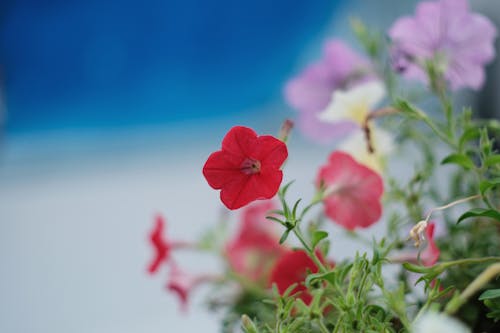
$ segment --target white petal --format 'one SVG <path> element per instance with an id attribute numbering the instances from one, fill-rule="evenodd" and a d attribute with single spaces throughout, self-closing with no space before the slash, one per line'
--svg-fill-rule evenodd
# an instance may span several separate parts
<path id="1" fill-rule="evenodd" d="M 362 123 L 367 114 L 385 97 L 385 89 L 383 84 L 379 81 L 373 81 L 364 83 L 347 90 L 338 90 L 334 91 L 330 102 L 324 111 L 318 114 L 318 118 L 322 121 L 329 122 L 335 122 L 349 120 L 359 123 Z"/>

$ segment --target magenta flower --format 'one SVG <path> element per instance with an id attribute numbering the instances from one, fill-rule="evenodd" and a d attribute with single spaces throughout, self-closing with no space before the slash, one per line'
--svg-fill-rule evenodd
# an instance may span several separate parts
<path id="1" fill-rule="evenodd" d="M 434 60 L 453 90 L 468 87 L 478 90 L 483 84 L 485 77 L 484 66 L 495 57 L 494 40 L 497 34 L 496 29 L 490 20 L 483 16 L 469 11 L 467 0 L 440 0 L 423 2 L 416 7 L 416 15 L 412 17 L 403 17 L 397 20 L 389 30 L 389 35 L 394 43 L 393 59 L 397 68 L 406 77 L 426 82 L 428 81 L 424 65 L 426 60 Z"/>
<path id="2" fill-rule="evenodd" d="M 325 123 L 318 119 L 318 115 L 327 107 L 331 100 L 334 91 L 340 89 L 347 89 L 367 80 L 373 77 L 372 71 L 367 60 L 356 53 L 341 41 L 337 40 L 329 40 L 324 44 L 323 56 L 320 60 L 308 66 L 299 75 L 288 82 L 285 88 L 285 98 L 290 105 L 299 111 L 297 123 L 299 130 L 308 137 L 322 143 L 327 143 L 332 140 L 343 136 L 355 128 L 355 124 L 348 122 Z"/>

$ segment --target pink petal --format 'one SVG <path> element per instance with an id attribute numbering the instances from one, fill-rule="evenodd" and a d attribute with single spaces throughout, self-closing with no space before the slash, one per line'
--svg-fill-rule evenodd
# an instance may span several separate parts
<path id="1" fill-rule="evenodd" d="M 302 111 L 319 111 L 324 109 L 330 101 L 335 82 L 329 76 L 329 68 L 322 63 L 316 63 L 308 67 L 298 76 L 287 83 L 284 90 L 285 98 L 290 105 L 295 108 Z"/>
<path id="2" fill-rule="evenodd" d="M 346 228 L 351 230 L 357 227 L 365 228 L 376 222 L 380 217 L 382 212 L 382 208 L 380 200 L 383 193 L 383 181 L 379 174 L 367 167 L 356 162 L 351 156 L 346 153 L 338 151 L 331 154 L 327 164 L 320 168 L 317 179 L 317 186 L 323 183 L 326 187 L 327 193 L 330 192 L 324 200 L 326 215 L 333 220 Z"/>

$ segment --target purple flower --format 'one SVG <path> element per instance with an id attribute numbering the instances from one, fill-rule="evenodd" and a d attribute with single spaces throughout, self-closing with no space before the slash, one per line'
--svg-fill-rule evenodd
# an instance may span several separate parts
<path id="1" fill-rule="evenodd" d="M 351 122 L 325 123 L 318 119 L 318 115 L 327 107 L 331 100 L 334 91 L 340 89 L 347 89 L 374 76 L 367 60 L 356 53 L 341 41 L 337 40 L 329 40 L 324 44 L 323 57 L 318 61 L 309 65 L 299 75 L 288 82 L 285 88 L 285 98 L 290 105 L 299 111 L 297 124 L 302 133 L 310 138 L 322 143 L 326 143 L 343 136 L 357 126 Z"/>
<path id="2" fill-rule="evenodd" d="M 402 17 L 395 22 L 389 31 L 389 35 L 395 44 L 393 57 L 399 70 L 407 77 L 423 81 L 427 83 L 428 79 L 425 71 L 424 62 L 433 59 L 453 90 L 468 87 L 478 90 L 482 85 L 485 77 L 484 66 L 494 58 L 494 40 L 496 36 L 496 29 L 490 20 L 481 15 L 469 11 L 467 0 L 440 0 L 423 2 L 416 7 L 416 15 L 412 17 Z"/>

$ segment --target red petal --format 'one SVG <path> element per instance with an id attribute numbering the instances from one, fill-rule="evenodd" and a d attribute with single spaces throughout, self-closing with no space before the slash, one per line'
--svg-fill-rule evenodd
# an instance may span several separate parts
<path id="1" fill-rule="evenodd" d="M 267 281 L 271 267 L 284 248 L 279 245 L 279 237 L 275 232 L 275 225 L 270 221 L 266 219 L 267 214 L 274 206 L 273 201 L 267 200 L 258 203 L 252 204 L 243 211 L 240 222 L 240 227 L 237 234 L 226 246 L 225 251 L 232 269 L 237 273 L 257 282 Z"/>
<path id="2" fill-rule="evenodd" d="M 259 199 L 259 185 L 256 181 L 255 175 L 246 175 L 241 173 L 237 176 L 233 176 L 233 179 L 229 182 L 225 184 L 221 191 L 220 196 L 221 200 L 228 209 L 233 210 L 240 208 L 255 200 Z"/>
<path id="3" fill-rule="evenodd" d="M 440 255 L 440 250 L 437 246 L 434 240 L 434 236 L 435 222 L 430 222 L 426 229 L 427 245 L 426 249 L 422 252 L 420 257 L 422 261 L 425 266 L 431 266 L 435 264 L 438 260 Z"/>
<path id="4" fill-rule="evenodd" d="M 305 251 L 301 250 L 295 251 L 288 251 L 279 258 L 272 271 L 270 279 L 270 284 L 275 283 L 280 294 L 284 294 L 285 290 L 293 284 L 297 283 L 297 286 L 293 289 L 292 294 L 297 294 L 306 304 L 311 301 L 311 297 L 304 284 L 308 271 L 314 273 L 318 272 L 318 268 Z"/>
<path id="5" fill-rule="evenodd" d="M 155 255 L 148 268 L 148 272 L 152 274 L 156 272 L 161 264 L 169 258 L 170 247 L 168 243 L 164 238 L 163 233 L 165 222 L 162 216 L 158 215 L 156 218 L 155 225 L 150 235 L 150 241 L 153 246 L 155 251 Z"/>
<path id="6" fill-rule="evenodd" d="M 247 127 L 239 126 L 235 126 L 227 133 L 222 142 L 222 150 L 234 155 L 242 157 L 247 157 L 251 156 L 255 148 L 257 141 L 257 134 L 251 129 Z"/>
<path id="7" fill-rule="evenodd" d="M 239 156 L 222 151 L 218 151 L 211 154 L 207 160 L 203 168 L 203 174 L 211 187 L 215 189 L 221 189 L 226 183 L 234 181 L 234 178 L 240 177 L 244 174 L 240 171 L 240 167 L 244 159 L 244 157 Z"/>
<path id="8" fill-rule="evenodd" d="M 260 161 L 263 167 L 268 167 L 272 168 L 279 169 L 287 158 L 288 157 L 288 153 L 286 144 L 280 140 L 272 136 L 266 135 L 258 137 L 258 145 L 254 153 L 254 157 Z"/>

